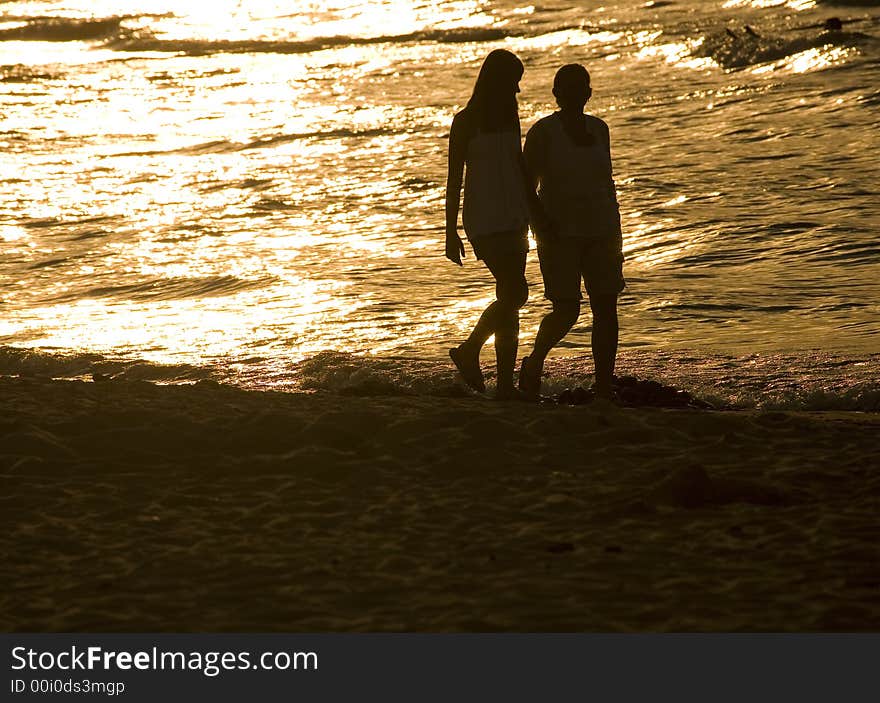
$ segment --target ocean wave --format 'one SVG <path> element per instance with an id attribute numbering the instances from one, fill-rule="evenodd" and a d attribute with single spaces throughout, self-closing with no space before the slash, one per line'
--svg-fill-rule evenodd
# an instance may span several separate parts
<path id="1" fill-rule="evenodd" d="M 809 249 L 805 248 L 804 253 L 814 260 L 824 262 L 833 262 L 838 265 L 843 264 L 853 265 L 858 264 L 873 264 L 880 260 L 880 244 L 872 238 L 864 241 L 845 241 L 831 242 Z"/>
<path id="2" fill-rule="evenodd" d="M 108 157 L 135 157 L 161 155 L 182 154 L 196 155 L 229 152 L 238 150 L 241 144 L 220 139 L 207 142 L 202 142 L 173 149 L 147 149 L 143 150 L 109 153 L 104 156 Z"/>
<path id="3" fill-rule="evenodd" d="M 865 34 L 839 31 L 822 31 L 812 36 L 784 36 L 759 33 L 747 26 L 742 29 L 733 30 L 729 28 L 705 36 L 700 44 L 691 51 L 692 55 L 699 58 L 710 58 L 725 69 L 735 69 L 782 60 L 803 52 L 828 46 L 854 46 L 869 38 Z"/>
<path id="4" fill-rule="evenodd" d="M 492 41 L 518 35 L 514 32 L 498 28 L 471 28 L 473 29 L 428 30 L 396 35 L 383 35 L 370 37 L 342 36 L 319 37 L 307 40 L 258 40 L 162 39 L 149 34 L 125 33 L 106 42 L 106 47 L 117 51 L 141 52 L 178 53 L 196 56 L 221 53 L 258 53 L 301 54 L 345 46 L 396 43 L 430 42 L 437 43 L 462 43 Z"/>
<path id="5" fill-rule="evenodd" d="M 835 359 L 808 354 L 783 358 L 689 357 L 680 353 L 660 354 L 647 353 L 622 353 L 620 361 L 623 386 L 642 386 L 661 389 L 659 404 L 666 393 L 672 406 L 679 406 L 680 397 L 692 398 L 691 406 L 709 406 L 719 409 L 746 409 L 880 412 L 880 383 L 876 379 L 880 356 L 870 358 Z M 471 395 L 454 374 L 450 363 L 397 357 L 364 357 L 327 350 L 294 366 L 291 370 L 293 385 L 299 389 L 363 396 L 409 395 L 448 397 Z M 560 357 L 548 359 L 543 391 L 564 404 L 574 389 L 591 386 L 593 362 L 587 357 Z M 494 379 L 489 371 L 486 378 L 491 388 Z"/>
<path id="6" fill-rule="evenodd" d="M 880 412 L 880 383 L 863 382 L 849 388 L 834 390 L 827 390 L 820 388 L 805 389 L 773 395 L 761 399 L 757 405 L 762 409 L 769 410 L 845 411 Z"/>
<path id="7" fill-rule="evenodd" d="M 343 352 L 327 351 L 318 354 L 294 366 L 293 373 L 298 386 L 304 390 L 327 391 L 350 395 L 416 395 L 456 397 L 470 395 L 469 391 L 453 377 L 448 364 L 432 361 L 401 358 L 362 357 Z"/>
<path id="8" fill-rule="evenodd" d="M 341 128 L 332 128 L 307 132 L 287 133 L 274 134 L 255 138 L 247 142 L 240 142 L 220 139 L 184 146 L 175 149 L 165 150 L 153 150 L 131 151 L 107 154 L 112 157 L 133 157 L 176 154 L 187 155 L 195 155 L 225 153 L 229 153 L 254 149 L 269 148 L 292 141 L 311 139 L 327 139 L 366 138 L 397 133 L 397 129 L 386 127 L 361 129 Z"/>
<path id="9" fill-rule="evenodd" d="M 110 215 L 100 215 L 77 218 L 65 219 L 56 217 L 42 218 L 32 218 L 19 221 L 22 226 L 29 229 L 33 229 L 37 230 L 54 228 L 59 226 L 72 227 L 88 226 L 98 224 L 107 224 L 118 220 L 118 218 Z"/>
<path id="10" fill-rule="evenodd" d="M 396 133 L 398 130 L 386 127 L 361 129 L 340 128 L 297 133 L 285 133 L 261 137 L 237 146 L 237 150 L 245 150 L 270 147 L 283 143 L 306 139 L 330 139 L 353 138 L 365 138 Z"/>
<path id="11" fill-rule="evenodd" d="M 0 66 L 0 82 L 5 83 L 26 83 L 39 82 L 51 80 L 57 80 L 62 77 L 60 73 L 51 73 L 46 71 L 44 67 L 32 67 L 21 64 L 8 65 Z"/>
<path id="12" fill-rule="evenodd" d="M 21 25 L 6 29 L 0 29 L 0 41 L 46 41 L 53 42 L 76 41 L 90 41 L 106 39 L 118 35 L 121 30 L 121 23 L 135 16 L 115 16 L 101 19 L 80 19 L 56 17 L 24 18 Z"/>
<path id="13" fill-rule="evenodd" d="M 218 276 L 201 278 L 158 278 L 144 281 L 133 284 L 97 287 L 82 291 L 78 290 L 52 299 L 55 303 L 75 300 L 101 298 L 115 298 L 138 301 L 151 300 L 174 300 L 229 295 L 253 288 L 263 287 L 276 279 L 266 279 L 246 280 L 231 276 Z"/>
<path id="14" fill-rule="evenodd" d="M 652 407 L 714 408 L 720 410 L 764 410 L 880 412 L 880 383 L 877 379 L 880 355 L 849 358 L 807 353 L 801 355 L 732 357 L 701 356 L 683 352 L 624 352 L 618 361 L 621 389 L 639 392 L 623 398 L 624 404 Z M 301 391 L 363 397 L 390 397 L 399 396 L 431 398 L 473 397 L 475 402 L 485 401 L 464 386 L 448 361 L 403 357 L 362 356 L 329 350 L 293 364 L 262 358 L 219 362 L 211 365 L 159 364 L 139 359 L 111 359 L 96 353 L 62 353 L 0 345 L 0 375 L 104 381 L 148 381 L 164 383 L 221 382 L 252 389 Z M 592 377 L 592 361 L 587 355 L 549 358 L 542 392 L 549 399 L 564 404 L 581 404 L 576 397 L 587 396 Z M 491 368 L 486 369 L 489 389 L 495 384 Z"/>
<path id="15" fill-rule="evenodd" d="M 199 55 L 222 53 L 265 53 L 300 54 L 343 46 L 395 43 L 428 42 L 441 43 L 462 43 L 492 41 L 519 35 L 514 30 L 496 27 L 482 27 L 447 29 L 427 29 L 403 34 L 368 36 L 349 36 L 345 35 L 318 37 L 305 40 L 228 40 L 195 38 L 187 39 L 164 39 L 143 28 L 133 29 L 122 26 L 127 21 L 150 17 L 166 17 L 171 15 L 139 14 L 94 18 L 40 17 L 3 17 L 5 23 L 17 25 L 0 30 L 0 41 L 103 41 L 106 48 L 129 52 L 154 52 Z"/>
<path id="16" fill-rule="evenodd" d="M 114 360 L 95 353 L 57 353 L 25 348 L 2 346 L 0 350 L 0 375 L 61 379 L 90 378 L 96 381 L 118 380 L 180 383 L 215 379 L 212 369 L 184 364 L 158 364 L 139 359 L 131 360 Z"/>
<path id="17" fill-rule="evenodd" d="M 880 0 L 816 0 L 818 5 L 854 7 L 880 7 Z"/>

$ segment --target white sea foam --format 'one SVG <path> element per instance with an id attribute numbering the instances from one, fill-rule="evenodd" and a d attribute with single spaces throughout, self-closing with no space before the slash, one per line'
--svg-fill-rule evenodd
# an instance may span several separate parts
<path id="1" fill-rule="evenodd" d="M 95 354 L 50 353 L 11 347 L 0 347 L 0 375 L 46 378 L 94 380 L 98 382 L 149 381 L 163 383 L 219 382 L 256 390 L 280 390 L 354 396 L 467 397 L 480 398 L 464 386 L 449 362 L 402 357 L 374 357 L 327 351 L 298 362 L 285 363 L 261 357 L 199 367 L 183 364 L 159 364 L 136 358 L 110 358 Z M 653 383 L 660 389 L 681 391 L 716 409 L 825 410 L 880 412 L 880 355 L 843 357 L 818 353 L 738 357 L 712 355 L 700 357 L 680 352 L 630 352 L 620 355 L 617 372 L 621 378 Z M 592 360 L 587 356 L 554 357 L 547 361 L 542 394 L 553 399 L 568 390 L 589 387 L 592 383 Z M 661 394 L 658 398 L 638 397 L 632 402 L 663 406 L 670 400 Z M 495 383 L 491 365 L 484 365 L 490 392 Z"/>

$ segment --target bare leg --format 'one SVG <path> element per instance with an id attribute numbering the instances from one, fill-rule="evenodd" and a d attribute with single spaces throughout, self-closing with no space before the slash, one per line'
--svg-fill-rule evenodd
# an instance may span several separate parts
<path id="1" fill-rule="evenodd" d="M 519 310 L 525 303 L 528 297 L 528 287 L 525 278 L 526 252 L 517 252 L 483 259 L 496 279 L 496 300 L 483 315 L 491 311 L 488 323 L 494 326 L 497 372 L 497 393 L 500 398 L 512 397 L 515 393 L 513 377 L 517 354 L 519 330 Z"/>
<path id="2" fill-rule="evenodd" d="M 517 354 L 519 330 L 518 308 L 507 306 L 499 306 L 497 317 L 495 337 L 496 366 L 497 372 L 497 394 L 502 397 L 511 397 L 514 393 L 513 377 Z"/>
<path id="3" fill-rule="evenodd" d="M 593 323 L 591 341 L 595 367 L 595 388 L 598 395 L 610 395 L 616 358 L 619 330 L 617 310 L 617 294 L 605 294 L 590 296 L 590 303 L 593 316 Z"/>
<path id="4" fill-rule="evenodd" d="M 520 389 L 529 396 L 535 396 L 539 394 L 544 362 L 549 352 L 570 330 L 578 319 L 580 310 L 580 304 L 578 300 L 562 300 L 553 302 L 553 310 L 542 319 L 536 338 L 534 349 L 530 356 L 523 363 L 523 367 L 520 374 Z"/>
<path id="5" fill-rule="evenodd" d="M 498 301 L 493 301 L 482 313 L 476 325 L 466 341 L 458 347 L 449 350 L 450 356 L 465 382 L 472 388 L 479 392 L 485 392 L 485 384 L 480 366 L 479 358 L 482 348 L 491 335 L 496 332 L 500 310 Z"/>
<path id="6" fill-rule="evenodd" d="M 462 346 L 466 346 L 471 350 L 475 350 L 477 355 L 488 340 L 490 336 L 496 332 L 499 307 L 498 300 L 491 303 L 482 313 L 476 325 L 467 339 Z"/>
<path id="7" fill-rule="evenodd" d="M 516 359 L 519 331 L 518 310 L 527 302 L 528 288 L 524 273 L 526 260 L 525 251 L 483 258 L 496 281 L 496 299 L 485 309 L 468 338 L 458 347 L 450 350 L 450 356 L 468 385 L 481 392 L 486 390 L 479 364 L 480 351 L 491 335 L 495 335 L 497 374 L 497 392 L 500 397 L 509 397 L 515 394 L 513 376 Z"/>

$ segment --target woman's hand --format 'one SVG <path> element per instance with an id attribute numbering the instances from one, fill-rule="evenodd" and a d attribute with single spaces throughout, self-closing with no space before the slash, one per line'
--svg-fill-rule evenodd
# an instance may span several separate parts
<path id="1" fill-rule="evenodd" d="M 530 224 L 533 233 L 538 243 L 550 241 L 556 238 L 558 231 L 557 225 L 542 211 L 534 215 Z"/>
<path id="2" fill-rule="evenodd" d="M 445 247 L 445 255 L 447 259 L 462 267 L 462 259 L 465 255 L 465 250 L 463 242 L 458 233 L 456 228 L 447 228 L 446 232 Z"/>

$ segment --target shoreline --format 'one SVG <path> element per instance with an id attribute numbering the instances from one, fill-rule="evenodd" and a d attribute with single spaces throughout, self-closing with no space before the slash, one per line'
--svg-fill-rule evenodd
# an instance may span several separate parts
<path id="1" fill-rule="evenodd" d="M 0 377 L 0 461 L 4 522 L 2 553 L 9 572 L 0 612 L 2 631 L 831 631 L 880 628 L 880 564 L 876 557 L 876 515 L 880 513 L 880 414 L 855 412 L 747 411 L 537 405 L 466 398 L 249 391 L 205 381 L 186 387 L 125 380 L 100 383 Z"/>

